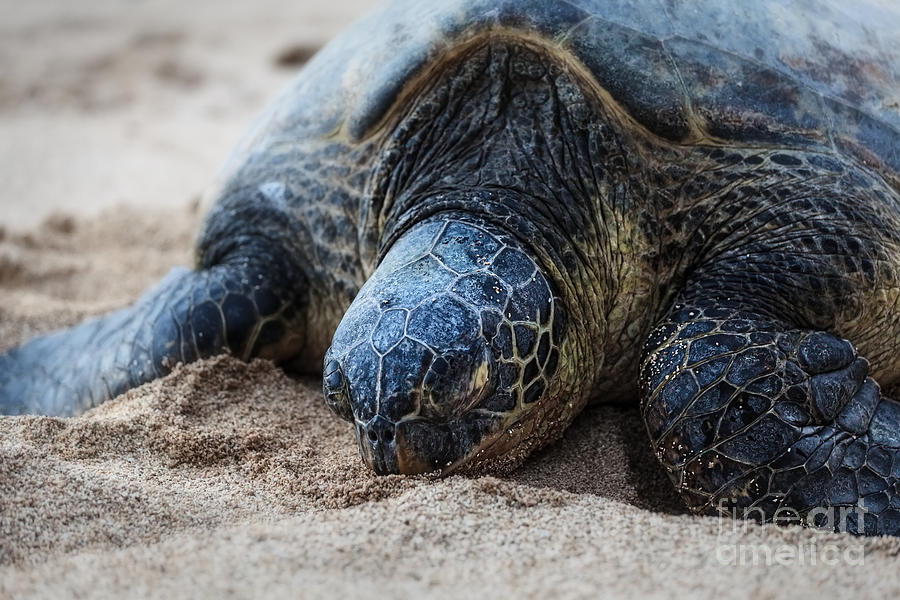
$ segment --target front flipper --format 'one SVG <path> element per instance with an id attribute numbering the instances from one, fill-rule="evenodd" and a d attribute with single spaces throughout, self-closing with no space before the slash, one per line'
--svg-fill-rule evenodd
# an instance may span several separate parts
<path id="1" fill-rule="evenodd" d="M 70 415 L 79 413 L 127 390 L 168 373 L 175 365 L 222 353 L 229 353 L 244 359 L 259 356 L 283 362 L 299 352 L 303 339 L 302 320 L 296 317 L 297 296 L 290 285 L 272 279 L 278 267 L 245 261 L 223 264 L 202 270 L 175 269 L 159 284 L 134 305 L 68 329 L 37 338 L 0 356 L 0 414 L 27 414 Z"/>
<path id="2" fill-rule="evenodd" d="M 678 303 L 651 335 L 646 346 L 641 371 L 642 413 L 655 451 L 684 500 L 694 512 L 717 513 L 784 522 L 799 514 L 811 523 L 859 533 L 900 535 L 900 404 L 881 395 L 879 387 L 868 374 L 868 362 L 858 356 L 852 345 L 827 333 L 795 329 L 763 313 L 731 302 L 693 299 Z"/>

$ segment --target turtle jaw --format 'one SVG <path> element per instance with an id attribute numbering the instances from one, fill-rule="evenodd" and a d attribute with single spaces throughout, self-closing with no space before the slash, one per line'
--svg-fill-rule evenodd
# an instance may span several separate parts
<path id="1" fill-rule="evenodd" d="M 355 421 L 355 429 L 360 455 L 364 463 L 378 475 L 395 474 L 412 475 L 430 473 L 448 474 L 464 464 L 468 464 L 488 446 L 492 444 L 505 419 L 497 415 L 472 411 L 455 421 L 447 423 L 435 423 L 420 417 L 407 418 L 395 424 L 379 414 L 366 423 Z"/>

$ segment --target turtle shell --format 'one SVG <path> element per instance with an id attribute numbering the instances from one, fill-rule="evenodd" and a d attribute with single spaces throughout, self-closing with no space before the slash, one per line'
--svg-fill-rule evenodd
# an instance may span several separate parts
<path id="1" fill-rule="evenodd" d="M 443 55 L 472 37 L 493 31 L 521 34 L 559 49 L 580 63 L 636 123 L 672 142 L 807 147 L 815 151 L 848 153 L 897 184 L 900 176 L 900 7 L 885 0 L 798 0 L 788 3 L 777 0 L 737 3 L 724 0 L 567 0 L 446 0 L 436 3 L 413 0 L 396 0 L 378 7 L 329 44 L 309 63 L 248 142 L 273 135 L 294 140 L 343 133 L 351 142 L 363 139 L 374 130 L 414 80 L 427 74 Z"/>

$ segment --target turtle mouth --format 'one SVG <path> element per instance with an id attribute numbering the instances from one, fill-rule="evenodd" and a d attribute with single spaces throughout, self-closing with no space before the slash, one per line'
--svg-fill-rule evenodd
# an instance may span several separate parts
<path id="1" fill-rule="evenodd" d="M 438 424 L 421 417 L 414 417 L 395 423 L 379 415 L 365 423 L 356 420 L 355 429 L 360 455 L 365 464 L 378 475 L 395 474 L 413 475 L 430 473 L 446 475 L 482 456 L 486 447 L 491 446 L 497 434 L 503 430 L 503 419 L 500 415 L 471 410 L 453 422 Z"/>

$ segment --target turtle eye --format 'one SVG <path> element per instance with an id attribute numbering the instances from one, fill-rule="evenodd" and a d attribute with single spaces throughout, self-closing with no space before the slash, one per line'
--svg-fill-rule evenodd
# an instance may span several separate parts
<path id="1" fill-rule="evenodd" d="M 348 421 L 353 422 L 353 416 L 350 404 L 349 391 L 340 364 L 334 359 L 327 361 L 323 375 L 323 388 L 326 404 L 335 414 Z"/>

